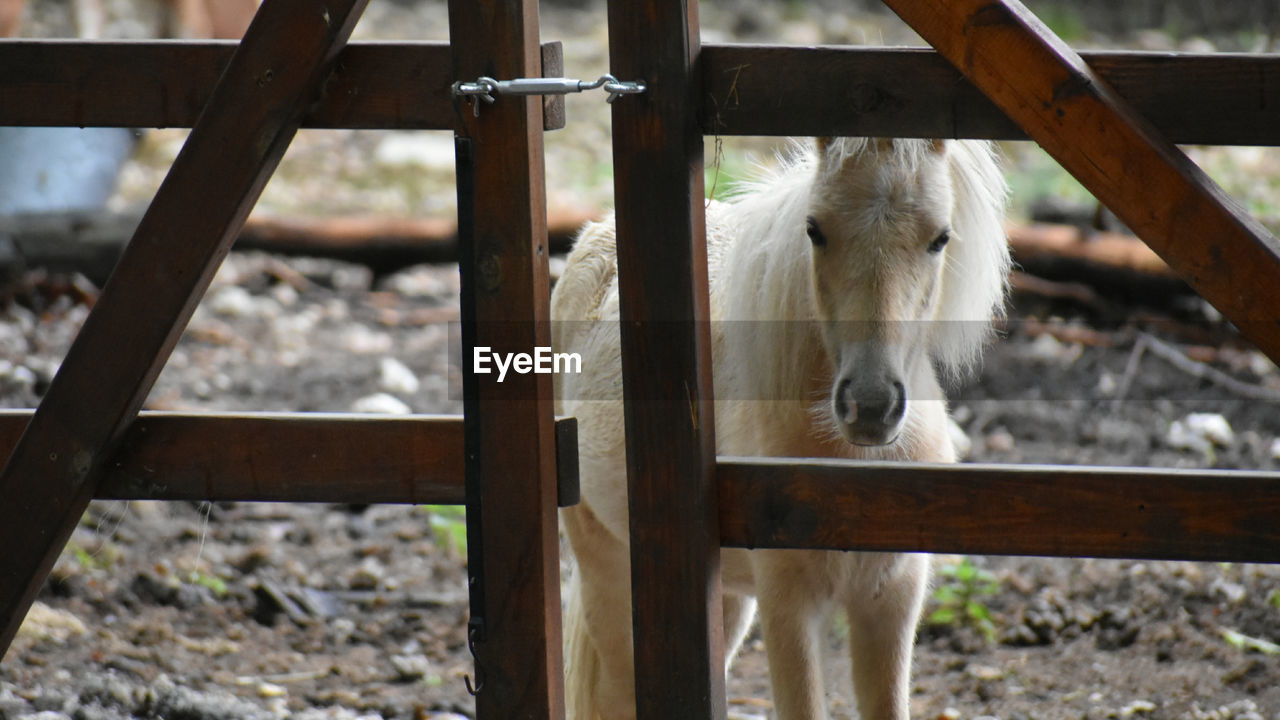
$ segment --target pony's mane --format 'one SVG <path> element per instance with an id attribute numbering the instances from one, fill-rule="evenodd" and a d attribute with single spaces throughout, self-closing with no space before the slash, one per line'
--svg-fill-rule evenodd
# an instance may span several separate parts
<path id="1" fill-rule="evenodd" d="M 854 159 L 861 159 L 865 156 L 874 161 L 892 164 L 907 172 L 914 172 L 935 152 L 936 140 L 870 138 L 860 137 L 853 138 L 841 137 L 835 138 L 816 139 L 809 152 L 825 154 L 829 165 L 837 168 Z"/>
<path id="2" fill-rule="evenodd" d="M 1011 261 L 1003 221 L 1007 195 L 1007 187 L 990 143 L 978 141 L 954 141 L 949 144 L 949 163 L 954 195 L 952 218 L 953 242 L 948 246 L 935 326 L 938 330 L 932 343 L 934 356 L 943 371 L 954 377 L 963 376 L 972 370 L 993 333 L 992 321 L 1003 316 Z"/>

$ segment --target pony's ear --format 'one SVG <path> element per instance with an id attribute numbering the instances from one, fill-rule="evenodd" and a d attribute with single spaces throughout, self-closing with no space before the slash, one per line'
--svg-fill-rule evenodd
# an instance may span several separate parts
<path id="1" fill-rule="evenodd" d="M 815 137 L 816 150 L 820 156 L 825 155 L 830 146 L 834 143 L 835 138 L 826 136 Z"/>
<path id="2" fill-rule="evenodd" d="M 930 139 L 929 143 L 932 150 L 939 155 L 945 155 L 949 145 L 945 139 Z"/>

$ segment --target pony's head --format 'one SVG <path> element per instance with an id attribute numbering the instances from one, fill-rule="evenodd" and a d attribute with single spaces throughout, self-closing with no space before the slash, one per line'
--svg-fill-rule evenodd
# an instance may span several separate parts
<path id="1" fill-rule="evenodd" d="M 816 166 L 804 228 L 811 249 L 813 306 L 833 374 L 829 405 L 832 420 L 845 440 L 858 445 L 882 445 L 894 442 L 903 430 L 910 403 L 922 392 L 936 392 L 935 367 L 957 371 L 971 365 L 987 336 L 990 320 L 1001 306 L 1009 261 L 1002 226 L 1004 184 L 986 146 L 932 140 L 818 139 Z"/>

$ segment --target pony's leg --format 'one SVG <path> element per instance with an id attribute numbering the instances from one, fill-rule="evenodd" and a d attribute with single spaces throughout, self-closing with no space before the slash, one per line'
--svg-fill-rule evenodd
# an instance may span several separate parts
<path id="1" fill-rule="evenodd" d="M 738 549 L 721 549 L 721 575 L 723 591 L 723 617 L 725 661 L 726 673 L 749 630 L 755 617 L 756 607 L 755 591 L 750 556 L 747 551 Z"/>
<path id="2" fill-rule="evenodd" d="M 761 628 L 767 652 L 774 706 L 778 720 L 820 720 L 826 716 L 821 671 L 820 647 L 817 629 L 820 613 L 803 579 L 805 572 L 797 572 L 797 566 L 803 566 L 805 555 L 794 551 L 757 551 L 754 566 L 756 573 Z"/>
<path id="3" fill-rule="evenodd" d="M 854 686 L 860 718 L 864 720 L 907 720 L 909 716 L 909 685 L 914 639 L 928 581 L 930 566 L 928 557 L 921 555 L 902 555 L 878 585 L 850 598 L 847 607 L 850 629 L 849 643 Z"/>
<path id="4" fill-rule="evenodd" d="M 724 648 L 726 672 L 747 634 L 755 617 L 756 601 L 753 596 L 738 594 L 725 591 L 723 597 L 723 606 Z"/>
<path id="5" fill-rule="evenodd" d="M 563 510 L 562 517 L 577 560 L 577 574 L 570 586 L 569 608 L 565 620 L 566 652 L 566 702 L 569 720 L 633 720 L 635 716 L 635 697 L 629 559 L 627 546 L 609 532 L 586 504 Z"/>

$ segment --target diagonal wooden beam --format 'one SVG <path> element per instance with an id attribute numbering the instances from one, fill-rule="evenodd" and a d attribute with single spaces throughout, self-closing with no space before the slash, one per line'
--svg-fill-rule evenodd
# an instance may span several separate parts
<path id="1" fill-rule="evenodd" d="M 1194 287 L 1273 360 L 1280 359 L 1280 243 L 1126 102 L 1105 81 L 1017 0 L 884 0 L 891 7 L 1079 181 L 1111 209 Z"/>
<path id="2" fill-rule="evenodd" d="M 102 477 L 104 465 L 139 409 L 195 307 L 297 129 L 305 110 L 317 97 L 333 57 L 342 48 L 368 0 L 268 0 L 261 7 L 119 263 L 0 476 L 0 648 L 6 650 L 26 612 Z"/>

